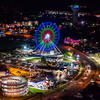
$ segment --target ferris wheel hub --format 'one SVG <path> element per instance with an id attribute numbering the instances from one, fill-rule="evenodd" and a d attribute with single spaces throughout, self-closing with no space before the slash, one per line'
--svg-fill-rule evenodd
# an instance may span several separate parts
<path id="1" fill-rule="evenodd" d="M 50 34 L 48 32 L 45 36 L 46 41 L 47 40 L 50 39 Z"/>

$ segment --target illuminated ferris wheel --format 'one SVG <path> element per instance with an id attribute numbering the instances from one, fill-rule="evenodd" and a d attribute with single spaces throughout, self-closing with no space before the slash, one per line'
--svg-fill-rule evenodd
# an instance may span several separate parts
<path id="1" fill-rule="evenodd" d="M 60 33 L 58 27 L 54 24 L 50 22 L 46 22 L 42 24 L 38 27 L 38 28 L 35 35 L 35 39 L 37 46 L 37 47 L 39 50 L 49 52 L 49 51 L 57 48 L 56 46 L 58 43 L 60 37 Z"/>

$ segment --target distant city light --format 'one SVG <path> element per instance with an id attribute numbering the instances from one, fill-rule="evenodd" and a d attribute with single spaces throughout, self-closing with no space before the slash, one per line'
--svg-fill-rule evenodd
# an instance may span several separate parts
<path id="1" fill-rule="evenodd" d="M 70 48 L 67 50 L 70 51 Z"/>
<path id="2" fill-rule="evenodd" d="M 84 21 L 81 21 L 81 24 L 84 24 Z"/>
<path id="3" fill-rule="evenodd" d="M 17 23 L 17 21 L 14 21 L 14 23 Z"/>

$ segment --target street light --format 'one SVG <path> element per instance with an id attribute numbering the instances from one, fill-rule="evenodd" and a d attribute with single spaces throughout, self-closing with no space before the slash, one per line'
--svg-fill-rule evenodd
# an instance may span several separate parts
<path id="1" fill-rule="evenodd" d="M 24 49 L 26 49 L 26 46 L 24 46 Z"/>
<path id="2" fill-rule="evenodd" d="M 68 51 L 70 51 L 70 48 L 68 48 Z"/>
<path id="3" fill-rule="evenodd" d="M 99 73 L 99 77 L 100 79 L 100 75 Z"/>

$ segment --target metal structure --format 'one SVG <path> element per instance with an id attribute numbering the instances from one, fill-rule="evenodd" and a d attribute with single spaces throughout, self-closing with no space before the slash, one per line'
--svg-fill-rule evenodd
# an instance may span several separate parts
<path id="1" fill-rule="evenodd" d="M 61 51 L 57 48 L 56 44 L 57 45 L 60 38 L 60 33 L 58 28 L 54 23 L 50 22 L 44 22 L 46 23 L 42 23 L 38 28 L 35 35 L 35 39 L 37 46 L 35 49 L 37 51 L 42 53 L 47 52 L 47 53 L 53 50 L 54 51 L 59 51 L 59 52 Z"/>

